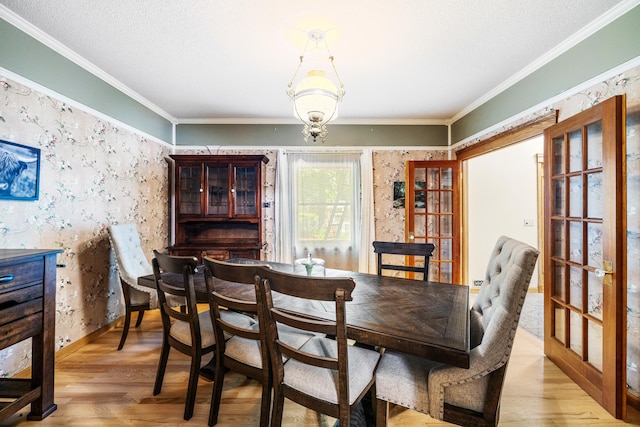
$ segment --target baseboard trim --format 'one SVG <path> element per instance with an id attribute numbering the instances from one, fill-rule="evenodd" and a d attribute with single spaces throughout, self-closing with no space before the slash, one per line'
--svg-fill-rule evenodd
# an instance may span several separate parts
<path id="1" fill-rule="evenodd" d="M 87 335 L 55 352 L 55 357 L 56 361 L 62 360 L 76 351 L 88 344 L 96 340 L 100 337 L 118 326 L 124 319 L 124 315 Z M 31 378 L 31 365 L 23 370 L 17 373 L 12 377 L 16 378 Z"/>

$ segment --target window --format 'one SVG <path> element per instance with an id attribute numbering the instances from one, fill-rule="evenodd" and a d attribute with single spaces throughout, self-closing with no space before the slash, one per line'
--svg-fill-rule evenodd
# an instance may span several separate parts
<path id="1" fill-rule="evenodd" d="M 357 271 L 359 259 L 361 206 L 360 183 L 360 154 L 348 153 L 330 153 L 324 154 L 310 153 L 289 153 L 289 180 L 291 200 L 292 254 L 294 259 L 306 257 L 309 253 L 314 257 L 325 259 L 326 267 Z"/>

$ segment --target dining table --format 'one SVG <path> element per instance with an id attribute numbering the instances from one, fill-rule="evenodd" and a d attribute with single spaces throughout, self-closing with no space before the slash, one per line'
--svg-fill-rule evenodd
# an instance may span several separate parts
<path id="1" fill-rule="evenodd" d="M 324 277 L 351 277 L 356 284 L 351 301 L 346 302 L 347 337 L 358 343 L 404 353 L 463 368 L 469 368 L 470 341 L 469 334 L 469 286 L 417 280 L 327 268 L 324 272 Z M 320 319 L 335 319 L 335 306 L 332 302 L 310 301 L 274 294 L 274 305 Z M 253 285 L 228 282 L 215 279 L 216 291 L 235 298 L 255 301 L 255 289 Z M 265 264 L 278 271 L 296 274 L 296 268 L 292 264 L 236 258 L 225 262 L 245 264 Z M 204 303 L 208 302 L 203 272 L 200 268 L 193 278 L 198 301 Z M 183 279 L 182 275 L 163 273 L 164 282 L 180 284 Z M 154 275 L 139 278 L 139 284 L 155 288 Z"/>

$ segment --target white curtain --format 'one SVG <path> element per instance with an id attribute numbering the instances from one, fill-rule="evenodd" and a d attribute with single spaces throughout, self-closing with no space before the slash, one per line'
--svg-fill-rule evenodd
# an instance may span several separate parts
<path id="1" fill-rule="evenodd" d="M 371 243 L 373 234 L 373 200 L 371 151 L 301 152 L 281 150 L 278 154 L 276 192 L 276 261 L 290 263 L 296 259 L 305 257 L 310 253 L 313 257 L 325 259 L 326 267 L 368 272 L 372 257 Z"/>
<path id="2" fill-rule="evenodd" d="M 360 244 L 359 271 L 369 273 L 376 273 L 376 260 L 372 245 L 375 238 L 374 198 L 373 185 L 373 169 L 372 150 L 366 149 L 362 152 L 360 165 L 362 202 L 361 205 L 361 215 L 362 219 L 361 224 Z"/>
<path id="3" fill-rule="evenodd" d="M 292 263 L 293 258 L 292 253 L 292 244 L 291 211 L 292 201 L 291 194 L 288 183 L 289 168 L 287 155 L 284 150 L 279 150 L 277 158 L 276 171 L 275 205 L 275 261 L 285 263 Z"/>

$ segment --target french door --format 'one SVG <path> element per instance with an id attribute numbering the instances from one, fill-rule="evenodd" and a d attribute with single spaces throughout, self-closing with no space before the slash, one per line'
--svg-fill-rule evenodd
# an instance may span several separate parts
<path id="1" fill-rule="evenodd" d="M 460 284 L 460 217 L 461 213 L 460 196 L 460 163 L 456 161 L 408 161 L 406 169 L 407 173 L 407 182 L 405 190 L 406 198 L 406 238 L 408 242 L 423 243 L 432 243 L 436 246 L 430 262 L 429 281 Z M 409 257 L 408 265 L 412 265 L 413 257 Z"/>
<path id="2" fill-rule="evenodd" d="M 618 418 L 625 418 L 626 396 L 625 386 L 626 370 L 626 202 L 624 121 L 625 117 L 625 101 L 623 96 L 616 96 L 545 130 L 545 197 L 544 254 L 545 323 L 544 342 L 545 354 L 610 413 Z"/>

